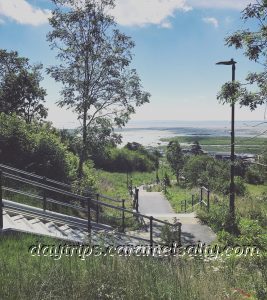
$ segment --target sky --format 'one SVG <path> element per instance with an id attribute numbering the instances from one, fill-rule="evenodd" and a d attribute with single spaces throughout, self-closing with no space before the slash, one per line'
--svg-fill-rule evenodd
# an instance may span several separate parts
<path id="1" fill-rule="evenodd" d="M 241 12 L 250 1 L 244 0 L 117 0 L 115 9 L 111 12 L 115 17 L 120 30 L 133 38 L 135 45 L 132 67 L 137 69 L 141 79 L 144 90 L 151 93 L 150 103 L 139 108 L 132 120 L 230 120 L 230 108 L 217 102 L 216 96 L 222 84 L 231 80 L 231 67 L 214 65 L 217 61 L 235 59 L 237 63 L 236 78 L 243 83 L 248 71 L 259 71 L 261 66 L 249 61 L 240 51 L 225 46 L 224 37 L 239 29 L 248 27 L 241 19 Z M 46 40 L 46 35 L 51 29 L 47 21 L 53 7 L 50 0 L 0 0 L 0 49 L 15 50 L 22 56 L 28 57 L 32 63 L 41 62 L 45 68 L 56 63 L 55 52 L 50 50 L 49 44 Z M 49 109 L 48 120 L 52 121 L 55 126 L 67 128 L 74 127 L 78 124 L 75 115 L 70 111 L 57 107 L 56 102 L 60 99 L 59 92 L 61 86 L 44 73 L 44 79 L 42 84 L 47 90 L 46 105 Z M 264 120 L 265 107 L 260 108 L 253 112 L 246 108 L 237 107 L 236 120 Z"/>

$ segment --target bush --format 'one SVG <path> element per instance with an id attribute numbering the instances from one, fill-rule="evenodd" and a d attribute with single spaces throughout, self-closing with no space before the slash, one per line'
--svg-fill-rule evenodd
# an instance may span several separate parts
<path id="1" fill-rule="evenodd" d="M 237 241 L 238 244 L 241 245 L 248 246 L 248 245 L 252 246 L 257 247 L 262 250 L 267 251 L 267 232 L 260 226 L 258 221 L 256 220 L 252 220 L 244 218 L 242 218 L 239 223 L 240 232 L 241 234 Z"/>
<path id="2" fill-rule="evenodd" d="M 101 168 L 107 171 L 116 172 L 135 172 L 133 171 L 148 172 L 152 171 L 156 168 L 154 162 L 148 154 L 139 152 L 138 150 L 130 150 L 126 148 L 118 149 L 120 148 L 111 148 L 106 154 L 101 161 L 102 162 L 97 161 L 97 167 Z"/>
<path id="3" fill-rule="evenodd" d="M 186 180 L 187 185 L 190 187 L 200 186 L 203 185 L 214 191 L 220 192 L 224 194 L 227 194 L 229 187 L 229 164 L 226 162 L 217 160 L 205 155 L 200 155 L 198 156 L 192 156 L 187 159 L 184 166 L 183 173 Z"/>
<path id="4" fill-rule="evenodd" d="M 224 203 L 219 203 L 215 206 L 211 206 L 209 212 L 205 209 L 201 209 L 197 211 L 197 215 L 203 223 L 207 224 L 212 227 L 212 229 L 216 232 L 223 230 L 227 224 L 229 212 L 229 210 L 228 206 Z"/>
<path id="5" fill-rule="evenodd" d="M 67 150 L 67 146 L 61 142 L 61 139 L 56 129 L 52 127 L 50 123 L 36 123 L 28 124 L 16 115 L 9 116 L 2 113 L 0 115 L 0 162 L 11 166 L 43 176 L 60 181 L 69 182 L 76 179 L 76 172 L 78 164 L 78 157 Z"/>
<path id="6" fill-rule="evenodd" d="M 235 189 L 236 195 L 241 196 L 243 196 L 245 194 L 246 190 L 246 188 L 244 180 L 240 177 L 236 177 L 235 180 Z"/>
<path id="7" fill-rule="evenodd" d="M 245 179 L 247 183 L 256 185 L 265 183 L 264 182 L 264 178 L 262 172 L 260 172 L 259 168 L 254 166 L 248 169 L 245 175 Z"/>

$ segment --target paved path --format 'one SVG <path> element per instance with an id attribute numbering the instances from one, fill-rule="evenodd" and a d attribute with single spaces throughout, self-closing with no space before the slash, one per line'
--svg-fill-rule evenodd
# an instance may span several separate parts
<path id="1" fill-rule="evenodd" d="M 139 192 L 139 211 L 143 214 L 148 214 L 152 216 L 160 214 L 170 214 L 174 213 L 174 212 L 170 204 L 165 198 L 162 193 L 156 192 L 147 192 L 142 188 L 144 187 L 140 187 Z"/>
<path id="2" fill-rule="evenodd" d="M 215 240 L 216 236 L 214 232 L 206 225 L 201 224 L 200 220 L 196 217 L 195 213 L 185 214 L 175 214 L 170 204 L 167 200 L 162 193 L 154 192 L 147 192 L 140 186 L 139 193 L 139 209 L 140 213 L 150 216 L 154 217 L 161 220 L 165 220 L 171 223 L 173 223 L 175 219 L 181 223 L 182 223 L 182 244 L 195 244 L 199 242 L 209 244 Z"/>

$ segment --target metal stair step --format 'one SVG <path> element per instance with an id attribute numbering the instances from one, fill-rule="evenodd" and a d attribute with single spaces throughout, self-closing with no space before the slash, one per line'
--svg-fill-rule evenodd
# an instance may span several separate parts
<path id="1" fill-rule="evenodd" d="M 25 217 L 21 215 L 16 215 L 18 216 L 13 216 L 12 219 L 15 223 L 16 224 L 16 228 L 21 230 L 29 232 L 33 232 L 34 231 L 34 227 Z"/>
<path id="2" fill-rule="evenodd" d="M 15 222 L 11 217 L 11 216 L 4 211 L 3 218 L 3 227 L 4 229 L 9 228 L 16 228 L 16 224 Z"/>
<path id="3" fill-rule="evenodd" d="M 50 234 L 50 232 L 43 222 L 36 218 L 34 219 L 33 219 L 29 221 L 33 226 L 35 230 L 35 232 L 43 234 Z"/>
<path id="4" fill-rule="evenodd" d="M 66 233 L 65 235 L 54 222 L 49 222 L 44 224 L 45 226 L 52 235 L 58 237 L 66 237 Z"/>

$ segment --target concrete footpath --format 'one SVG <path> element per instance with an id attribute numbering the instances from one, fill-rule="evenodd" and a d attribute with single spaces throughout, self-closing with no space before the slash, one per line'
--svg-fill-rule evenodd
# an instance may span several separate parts
<path id="1" fill-rule="evenodd" d="M 182 224 L 182 235 L 181 239 L 183 244 L 188 244 L 192 245 L 200 242 L 204 243 L 208 245 L 216 239 L 215 233 L 206 225 L 201 224 L 200 220 L 197 218 L 195 213 L 181 214 L 176 214 L 173 210 L 169 202 L 161 192 L 146 192 L 142 185 L 139 189 L 139 209 L 140 213 L 148 216 L 152 216 L 160 220 L 164 220 L 173 223 L 175 219 Z"/>

